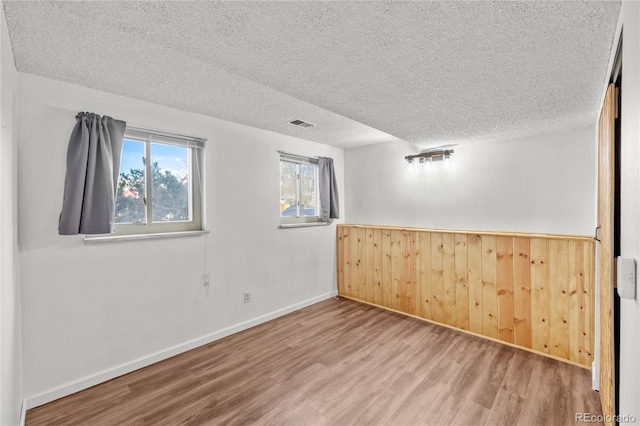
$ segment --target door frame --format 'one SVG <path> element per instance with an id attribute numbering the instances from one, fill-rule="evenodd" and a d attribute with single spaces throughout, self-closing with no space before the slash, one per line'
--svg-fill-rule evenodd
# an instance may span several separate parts
<path id="1" fill-rule="evenodd" d="M 592 368 L 593 388 L 600 391 L 601 406 L 606 420 L 619 412 L 618 401 L 619 387 L 619 300 L 615 291 L 616 281 L 615 259 L 620 253 L 620 171 L 621 167 L 620 148 L 621 135 L 620 116 L 621 71 L 622 33 L 618 43 L 610 78 L 598 119 L 597 186 L 598 190 L 597 217 L 598 225 L 596 231 L 596 268 L 597 279 L 595 308 L 596 308 L 594 361 Z M 615 424 L 615 419 L 604 423 Z"/>

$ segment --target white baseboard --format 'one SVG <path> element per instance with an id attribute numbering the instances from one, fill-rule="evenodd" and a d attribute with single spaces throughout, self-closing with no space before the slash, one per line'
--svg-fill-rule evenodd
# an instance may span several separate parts
<path id="1" fill-rule="evenodd" d="M 148 355 L 114 367 L 100 371 L 88 376 L 64 384 L 60 386 L 30 397 L 26 398 L 23 404 L 23 412 L 36 407 L 96 385 L 171 357 L 255 326 L 284 315 L 330 298 L 337 296 L 338 292 L 335 290 L 324 294 L 286 307 L 207 335 Z"/>
<path id="2" fill-rule="evenodd" d="M 23 400 L 21 406 L 21 410 L 19 420 L 19 426 L 25 426 L 26 418 L 27 405 L 27 401 L 25 400 Z"/>

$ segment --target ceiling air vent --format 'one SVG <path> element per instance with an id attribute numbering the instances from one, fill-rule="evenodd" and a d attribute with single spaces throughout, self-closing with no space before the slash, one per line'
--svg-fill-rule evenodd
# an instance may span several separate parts
<path id="1" fill-rule="evenodd" d="M 314 125 L 310 123 L 297 119 L 289 121 L 290 124 L 300 127 L 307 128 L 313 127 Z"/>

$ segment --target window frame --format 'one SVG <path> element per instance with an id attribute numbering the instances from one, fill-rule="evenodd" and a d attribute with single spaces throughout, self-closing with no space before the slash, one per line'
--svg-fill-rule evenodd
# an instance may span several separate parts
<path id="1" fill-rule="evenodd" d="M 280 224 L 284 226 L 288 225 L 303 224 L 324 224 L 320 216 L 320 209 L 319 184 L 318 159 L 312 157 L 302 156 L 286 153 L 279 151 L 280 156 L 279 165 L 283 162 L 293 163 L 296 164 L 296 209 L 297 215 L 292 217 L 284 217 L 280 216 Z M 315 205 L 316 215 L 312 216 L 302 216 L 300 201 L 301 196 L 300 171 L 302 165 L 310 165 L 314 167 L 315 197 L 316 201 Z M 280 184 L 279 192 L 280 200 L 282 200 L 282 187 Z M 279 181 L 282 182 L 282 175 L 280 170 L 279 177 Z"/>
<path id="2" fill-rule="evenodd" d="M 203 152 L 206 139 L 163 132 L 127 126 L 125 132 L 123 140 L 130 140 L 144 143 L 145 207 L 146 222 L 126 223 L 114 223 L 114 233 L 107 235 L 149 235 L 165 233 L 176 233 L 203 230 L 203 207 L 204 203 L 203 196 Z M 151 150 L 151 144 L 157 144 L 178 146 L 188 148 L 189 170 L 190 177 L 189 182 L 191 221 L 154 222 L 152 208 L 153 192 Z"/>

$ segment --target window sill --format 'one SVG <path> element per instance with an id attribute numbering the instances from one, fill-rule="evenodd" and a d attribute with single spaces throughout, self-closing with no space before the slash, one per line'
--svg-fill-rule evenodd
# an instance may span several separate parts
<path id="1" fill-rule="evenodd" d="M 84 236 L 84 244 L 105 243 L 136 240 L 159 239 L 169 238 L 190 237 L 194 237 L 204 235 L 210 232 L 206 230 L 200 230 L 196 231 L 191 231 L 171 232 L 148 234 L 117 235 L 95 236 Z"/>
<path id="2" fill-rule="evenodd" d="M 304 227 L 326 226 L 331 225 L 331 223 L 329 222 L 303 222 L 299 223 L 296 223 L 280 224 L 279 229 L 297 228 Z"/>

